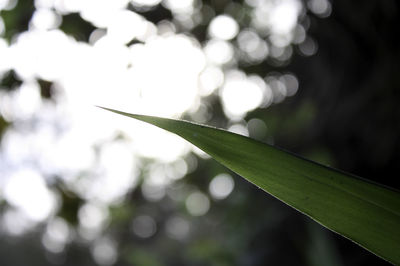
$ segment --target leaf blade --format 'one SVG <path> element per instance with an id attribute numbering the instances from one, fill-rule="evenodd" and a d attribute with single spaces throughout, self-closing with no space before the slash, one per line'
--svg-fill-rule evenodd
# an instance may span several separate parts
<path id="1" fill-rule="evenodd" d="M 342 235 L 383 258 L 393 263 L 400 263 L 400 230 L 400 193 L 394 190 L 331 168 L 306 160 L 295 155 L 246 137 L 222 130 L 185 121 L 141 115 L 131 114 L 107 108 L 101 107 L 106 110 L 143 121 L 157 126 L 182 137 L 209 154 L 222 164 L 265 191 L 313 219 L 329 229 Z"/>

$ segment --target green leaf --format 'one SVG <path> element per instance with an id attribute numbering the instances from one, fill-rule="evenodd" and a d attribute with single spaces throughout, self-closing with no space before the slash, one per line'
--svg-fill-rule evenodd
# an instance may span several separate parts
<path id="1" fill-rule="evenodd" d="M 206 152 L 219 162 L 265 191 L 301 212 L 333 231 L 342 235 L 379 256 L 395 264 L 400 264 L 400 192 L 340 171 L 319 164 L 299 157 L 295 155 L 249 138 L 219 129 L 184 121 L 128 113 L 101 107 L 107 110 L 152 124 L 180 136 Z"/>

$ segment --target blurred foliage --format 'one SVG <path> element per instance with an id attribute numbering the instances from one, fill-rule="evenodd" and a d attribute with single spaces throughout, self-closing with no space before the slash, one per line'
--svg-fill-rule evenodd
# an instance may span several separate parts
<path id="1" fill-rule="evenodd" d="M 29 22 L 35 9 L 34 4 L 32 0 L 25 0 L 23 1 L 10 1 L 12 2 L 16 2 L 16 6 L 10 10 L 1 10 L 0 15 L 4 22 L 6 30 L 4 37 L 9 41 L 15 36 L 19 33 L 29 30 Z"/>
<path id="2" fill-rule="evenodd" d="M 0 117 L 0 140 L 2 136 L 5 130 L 6 130 L 10 123 L 7 121 L 1 116 Z"/>
<path id="3" fill-rule="evenodd" d="M 396 0 L 355 2 L 341 0 L 332 2 L 332 15 L 322 19 L 308 11 L 299 23 L 306 26 L 308 34 L 316 40 L 319 48 L 317 54 L 307 58 L 301 54 L 297 45 L 290 60 L 282 64 L 271 58 L 255 64 L 238 63 L 240 68 L 249 74 L 264 74 L 274 71 L 295 73 L 299 80 L 300 88 L 295 96 L 265 109 L 257 109 L 247 115 L 246 121 L 256 118 L 265 122 L 267 129 L 259 134 L 250 132 L 260 139 L 316 160 L 390 186 L 400 188 L 396 174 L 400 172 L 399 107 L 400 93 L 400 53 L 398 37 L 399 33 L 399 4 Z M 387 263 L 347 240 L 328 231 L 240 178 L 235 178 L 235 189 L 228 199 L 211 202 L 211 210 L 203 217 L 192 217 L 185 211 L 185 206 L 169 197 L 157 202 L 149 202 L 138 188 L 129 192 L 122 204 L 109 207 L 109 220 L 105 222 L 105 235 L 110 235 L 118 244 L 119 255 L 114 265 L 141 265 L 145 266 L 172 265 L 387 265 Z M 0 265 L 96 265 L 91 254 L 92 244 L 79 239 L 68 244 L 64 252 L 53 254 L 40 244 L 45 225 L 41 225 L 34 231 L 21 236 L 8 236 L 0 232 Z M 177 25 L 177 31 L 193 35 L 202 43 L 206 41 L 207 25 L 216 14 L 230 13 L 243 27 L 249 25 L 249 6 L 241 1 L 212 1 L 203 1 L 204 21 L 189 31 Z M 227 170 L 214 162 L 196 156 L 197 169 L 175 183 L 169 190 L 179 187 L 184 191 L 195 189 L 205 192 L 212 177 Z M 35 9 L 33 1 L 20 0 L 14 9 L 0 11 L 6 30 L 3 37 L 9 41 L 20 33 L 28 30 L 30 20 Z M 78 209 L 85 201 L 65 190 L 61 184 L 56 184 L 62 198 L 62 206 L 58 215 L 66 220 L 73 229 L 73 234 L 77 234 Z M 81 41 L 88 41 L 91 32 L 96 28 L 77 14 L 63 15 L 60 29 Z M 142 214 L 150 214 L 156 220 L 157 233 L 146 240 L 131 234 L 131 221 Z M 168 218 L 176 215 L 189 222 L 191 233 L 187 239 L 175 240 L 168 237 L 163 229 Z M 212 95 L 204 100 L 210 110 L 211 116 L 207 124 L 225 128 L 229 122 L 222 110 L 222 105 L 217 96 Z M 142 10 L 130 5 L 131 10 L 139 11 L 147 19 L 154 22 L 173 19 L 172 13 L 160 4 L 151 9 Z M 5 93 L 18 87 L 22 81 L 11 71 L 1 77 L 0 92 Z M 52 85 L 47 81 L 39 80 L 42 98 L 52 98 Z M 12 124 L 0 116 L 0 137 Z"/>
<path id="4" fill-rule="evenodd" d="M 53 89 L 52 87 L 53 83 L 45 80 L 39 79 L 38 78 L 38 82 L 40 87 L 40 92 L 42 99 L 51 99 L 53 96 Z"/>
<path id="5" fill-rule="evenodd" d="M 69 35 L 74 37 L 76 40 L 88 42 L 89 40 L 90 35 L 96 28 L 89 22 L 83 19 L 82 18 L 79 13 L 71 13 L 62 16 L 62 22 L 58 29 L 62 30 L 65 33 Z"/>
<path id="6" fill-rule="evenodd" d="M 8 91 L 16 89 L 22 84 L 22 82 L 16 74 L 14 70 L 10 70 L 8 71 L 2 75 L 0 82 L 0 88 L 3 90 Z"/>

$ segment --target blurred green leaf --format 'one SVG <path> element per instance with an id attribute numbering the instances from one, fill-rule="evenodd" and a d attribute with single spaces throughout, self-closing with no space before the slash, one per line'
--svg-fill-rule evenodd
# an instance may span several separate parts
<path id="1" fill-rule="evenodd" d="M 152 266 L 159 266 L 163 265 L 158 261 L 153 252 L 148 251 L 144 249 L 138 248 L 131 248 L 131 249 L 127 251 L 125 255 L 125 259 L 130 263 L 130 265 Z"/>
<path id="2" fill-rule="evenodd" d="M 29 23 L 33 14 L 35 10 L 35 4 L 33 0 L 26 0 L 24 1 L 15 1 L 17 5 L 10 10 L 0 10 L 0 15 L 3 20 L 5 28 L 4 38 L 10 42 L 15 34 L 21 33 L 29 29 Z"/>
<path id="3" fill-rule="evenodd" d="M 193 258 L 199 262 L 199 265 L 206 265 L 225 266 L 234 265 L 234 261 L 233 258 L 226 247 L 222 246 L 217 242 L 213 239 L 202 238 L 196 241 L 189 247 L 189 254 L 190 258 Z"/>
<path id="4" fill-rule="evenodd" d="M 69 13 L 62 16 L 62 22 L 59 28 L 65 33 L 69 35 L 74 37 L 76 40 L 83 41 L 88 41 L 91 34 L 95 29 L 96 31 L 96 27 L 94 26 L 89 22 L 85 20 L 81 17 L 79 13 Z"/>
<path id="5" fill-rule="evenodd" d="M 219 129 L 184 121 L 141 115 L 132 114 L 101 107 L 104 109 L 149 123 L 176 134 L 190 142 L 209 154 L 219 162 L 257 186 L 328 228 L 346 237 L 379 256 L 393 263 L 400 264 L 400 193 L 396 191 L 346 173 L 306 160 L 295 155 L 249 138 Z"/>

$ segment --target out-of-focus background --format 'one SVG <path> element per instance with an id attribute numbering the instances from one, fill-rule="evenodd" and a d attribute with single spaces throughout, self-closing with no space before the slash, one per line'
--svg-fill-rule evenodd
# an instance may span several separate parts
<path id="1" fill-rule="evenodd" d="M 147 125 L 100 110 L 93 105 L 101 105 L 131 112 L 179 118 L 224 128 L 290 150 L 308 158 L 396 188 L 400 164 L 400 108 L 399 5 L 397 1 L 259 0 L 0 0 L 0 264 L 5 266 L 24 265 L 216 265 L 383 265 L 387 263 L 349 241 L 331 232 L 245 181 L 211 159 L 205 154 L 179 138 Z"/>

